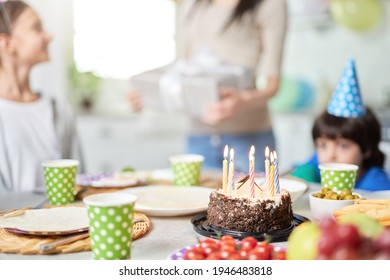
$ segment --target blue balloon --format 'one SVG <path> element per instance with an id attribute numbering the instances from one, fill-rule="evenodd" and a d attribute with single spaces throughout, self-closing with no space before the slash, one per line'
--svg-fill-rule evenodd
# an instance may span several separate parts
<path id="1" fill-rule="evenodd" d="M 304 109 L 309 107 L 313 105 L 315 101 L 315 91 L 312 85 L 307 82 L 304 80 L 300 80 L 298 81 L 299 89 L 299 97 L 296 101 L 295 108 L 298 109 Z"/>

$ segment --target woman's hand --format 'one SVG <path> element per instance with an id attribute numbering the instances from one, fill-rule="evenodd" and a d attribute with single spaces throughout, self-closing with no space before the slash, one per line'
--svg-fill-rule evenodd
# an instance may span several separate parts
<path id="1" fill-rule="evenodd" d="M 210 125 L 214 125 L 231 118 L 241 111 L 246 110 L 257 109 L 261 110 L 267 106 L 268 100 L 275 95 L 279 87 L 279 77 L 267 77 L 267 85 L 263 90 L 254 89 L 241 91 L 235 88 L 220 88 L 219 97 L 220 95 L 220 101 L 212 104 L 207 108 L 206 112 L 202 118 L 202 121 Z"/>
<path id="2" fill-rule="evenodd" d="M 219 123 L 232 117 L 245 107 L 245 98 L 237 89 L 233 88 L 220 88 L 219 97 L 220 95 L 220 101 L 215 103 L 210 104 L 201 120 L 205 122 L 205 123 L 213 125 Z"/>
<path id="3" fill-rule="evenodd" d="M 131 109 L 135 112 L 139 112 L 142 108 L 141 96 L 139 92 L 137 91 L 132 91 L 127 94 L 127 98 L 130 104 Z"/>

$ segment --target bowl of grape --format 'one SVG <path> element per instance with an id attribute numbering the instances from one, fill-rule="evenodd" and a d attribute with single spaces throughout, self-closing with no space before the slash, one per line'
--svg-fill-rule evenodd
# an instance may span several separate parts
<path id="1" fill-rule="evenodd" d="M 286 259 L 291 260 L 308 260 L 312 259 L 327 260 L 390 260 L 390 227 L 384 227 L 375 219 L 363 213 L 355 213 L 346 215 L 344 219 L 336 220 L 331 217 L 324 217 L 316 223 L 305 222 L 296 227 L 289 237 L 287 247 Z"/>
<path id="2" fill-rule="evenodd" d="M 345 189 L 341 191 L 333 191 L 328 188 L 322 188 L 321 191 L 314 192 L 310 193 L 309 197 L 310 207 L 312 215 L 315 220 L 319 220 L 323 217 L 328 216 L 332 216 L 334 210 L 340 209 L 345 206 L 354 204 L 355 200 L 363 198 L 357 193 L 353 193 L 349 190 Z"/>

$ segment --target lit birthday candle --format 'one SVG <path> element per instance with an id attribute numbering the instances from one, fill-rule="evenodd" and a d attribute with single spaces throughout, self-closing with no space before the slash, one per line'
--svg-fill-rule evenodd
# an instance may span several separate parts
<path id="1" fill-rule="evenodd" d="M 269 187 L 269 191 L 270 195 L 274 196 L 275 195 L 275 191 L 274 176 L 274 167 L 275 167 L 273 163 L 274 162 L 273 153 L 271 153 L 270 156 L 270 166 Z"/>
<path id="2" fill-rule="evenodd" d="M 279 176 L 278 164 L 276 151 L 273 152 L 274 160 L 274 175 L 275 193 L 278 194 L 280 193 Z"/>
<path id="3" fill-rule="evenodd" d="M 254 180 L 255 174 L 254 170 L 255 166 L 254 159 L 255 149 L 253 145 L 252 144 L 249 154 L 249 168 L 250 186 L 250 194 L 251 198 L 253 198 L 255 197 L 254 184 Z"/>
<path id="4" fill-rule="evenodd" d="M 269 179 L 270 175 L 270 164 L 269 157 L 270 153 L 268 145 L 265 150 L 265 173 L 266 185 L 266 189 L 269 190 L 270 188 L 270 183 Z"/>
<path id="5" fill-rule="evenodd" d="M 234 149 L 230 149 L 230 154 L 229 171 L 228 175 L 227 190 L 227 194 L 230 195 L 232 194 L 232 190 L 234 189 Z"/>
<path id="6" fill-rule="evenodd" d="M 228 154 L 228 145 L 226 145 L 224 151 L 223 168 L 223 173 L 222 186 L 222 190 L 225 194 L 226 192 L 227 185 L 228 179 L 228 162 L 227 158 Z"/>

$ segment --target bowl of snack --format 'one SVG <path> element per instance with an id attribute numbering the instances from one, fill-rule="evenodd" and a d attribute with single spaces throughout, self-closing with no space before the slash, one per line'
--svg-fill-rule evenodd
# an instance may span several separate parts
<path id="1" fill-rule="evenodd" d="M 322 188 L 322 190 L 310 193 L 309 198 L 310 207 L 312 215 L 314 219 L 319 220 L 326 216 L 333 216 L 334 210 L 340 209 L 345 206 L 354 204 L 355 200 L 362 198 L 360 194 L 354 193 L 347 189 L 340 191 L 333 191 L 328 188 Z"/>

